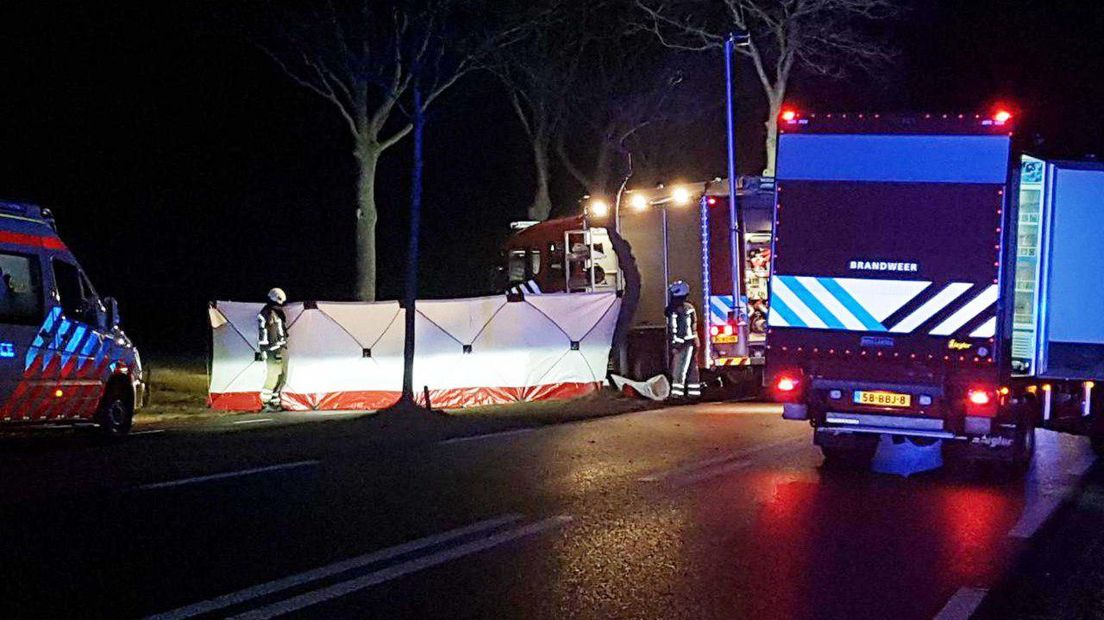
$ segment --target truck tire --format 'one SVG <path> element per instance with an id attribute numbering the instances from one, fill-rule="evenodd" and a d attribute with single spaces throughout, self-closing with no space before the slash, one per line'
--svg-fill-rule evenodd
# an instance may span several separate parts
<path id="1" fill-rule="evenodd" d="M 1012 464 L 1015 469 L 1023 471 L 1028 469 L 1034 456 L 1036 448 L 1036 429 L 1034 424 L 1030 422 L 1024 422 L 1017 430 L 1014 440 L 1013 449 Z"/>
<path id="2" fill-rule="evenodd" d="M 106 440 L 115 440 L 126 436 L 132 427 L 134 411 L 134 402 L 127 389 L 119 384 L 109 384 L 94 418 L 99 438 Z"/>

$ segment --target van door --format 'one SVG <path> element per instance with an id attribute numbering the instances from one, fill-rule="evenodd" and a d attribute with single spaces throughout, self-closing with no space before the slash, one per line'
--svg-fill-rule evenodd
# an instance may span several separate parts
<path id="1" fill-rule="evenodd" d="M 60 323 L 54 333 L 51 371 L 57 383 L 55 404 L 45 414 L 45 418 L 92 418 L 103 391 L 103 378 L 108 361 L 105 354 L 109 346 L 103 331 L 104 314 L 98 300 L 75 263 L 55 256 L 51 261 L 61 312 Z"/>
<path id="2" fill-rule="evenodd" d="M 52 328 L 44 309 L 44 292 L 41 259 L 36 253 L 11 252 L 4 250 L 0 252 L 0 400 L 3 404 L 0 413 L 2 420 L 21 420 L 33 418 L 34 404 L 45 392 L 42 370 L 43 359 L 50 339 L 46 336 Z"/>

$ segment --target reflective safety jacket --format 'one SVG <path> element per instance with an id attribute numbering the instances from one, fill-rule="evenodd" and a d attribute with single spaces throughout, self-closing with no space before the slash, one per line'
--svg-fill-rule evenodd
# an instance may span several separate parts
<path id="1" fill-rule="evenodd" d="M 260 351 L 274 351 L 287 346 L 287 334 L 286 317 L 281 307 L 272 303 L 267 303 L 257 316 L 259 329 L 258 336 L 258 343 Z"/>
<path id="2" fill-rule="evenodd" d="M 697 338 L 697 325 L 696 310 L 690 302 L 685 301 L 668 312 L 668 335 L 671 345 L 696 344 Z"/>

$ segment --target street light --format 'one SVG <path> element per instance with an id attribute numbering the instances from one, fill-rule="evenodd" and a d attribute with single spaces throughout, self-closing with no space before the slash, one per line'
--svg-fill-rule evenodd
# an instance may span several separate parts
<path id="1" fill-rule="evenodd" d="M 599 218 L 603 218 L 607 216 L 609 212 L 609 204 L 603 200 L 598 198 L 590 199 L 587 210 L 589 214 Z"/>
<path id="2" fill-rule="evenodd" d="M 733 305 L 736 311 L 738 340 L 735 353 L 740 357 L 748 357 L 748 318 L 746 301 L 742 284 L 746 274 L 746 250 L 744 240 L 744 228 L 743 213 L 738 196 L 736 154 L 736 138 L 735 133 L 736 117 L 733 76 L 733 57 L 736 47 L 746 47 L 750 45 L 750 34 L 745 31 L 732 32 L 724 41 L 725 67 L 728 168 L 730 229 L 729 246 L 731 255 L 735 258 L 732 279 Z"/>
<path id="3" fill-rule="evenodd" d="M 684 187 L 678 186 L 673 189 L 671 196 L 676 205 L 682 206 L 688 204 L 691 198 L 690 192 Z"/>
<path id="4" fill-rule="evenodd" d="M 630 201 L 631 205 L 636 211 L 641 212 L 647 209 L 649 205 L 649 200 L 644 194 L 638 193 L 634 193 Z"/>

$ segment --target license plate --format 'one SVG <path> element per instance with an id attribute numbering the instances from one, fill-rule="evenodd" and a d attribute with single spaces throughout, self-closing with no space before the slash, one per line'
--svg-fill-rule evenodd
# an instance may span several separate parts
<path id="1" fill-rule="evenodd" d="M 737 335 L 726 336 L 722 335 L 712 336 L 712 342 L 716 344 L 734 344 L 739 342 L 739 339 Z"/>
<path id="2" fill-rule="evenodd" d="M 882 391 L 855 391 L 853 397 L 856 404 L 890 407 L 897 407 L 902 408 L 911 406 L 911 395 L 906 394 Z"/>

